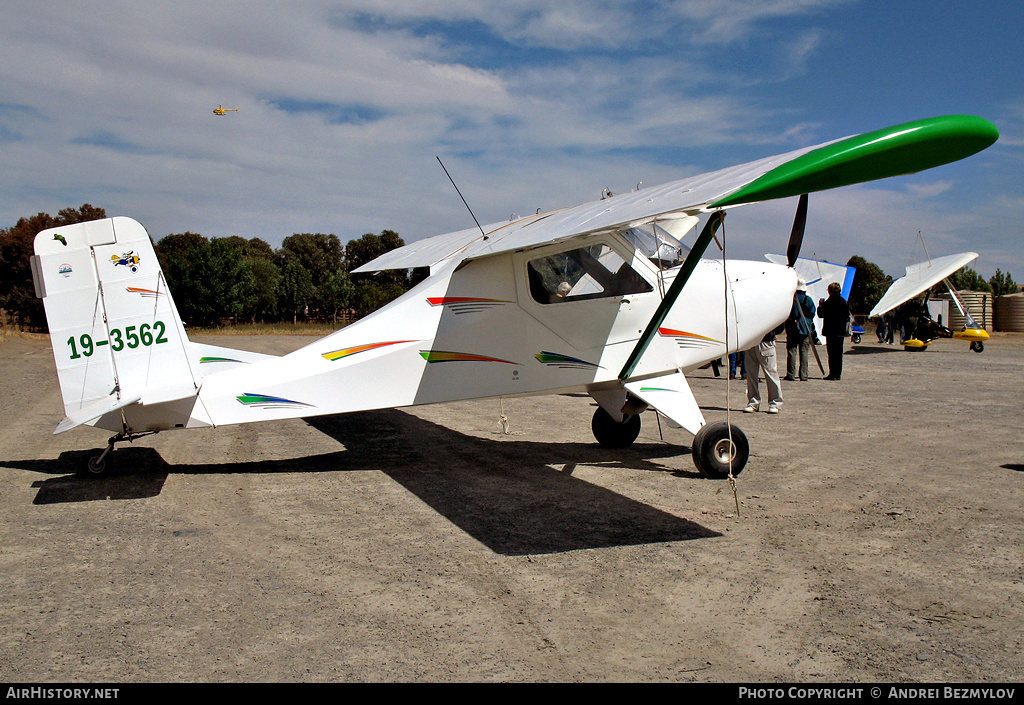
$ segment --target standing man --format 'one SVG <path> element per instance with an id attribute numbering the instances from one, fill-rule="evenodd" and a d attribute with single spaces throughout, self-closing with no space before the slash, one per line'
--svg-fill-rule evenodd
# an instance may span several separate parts
<path id="1" fill-rule="evenodd" d="M 748 404 L 743 412 L 752 413 L 758 411 L 760 403 L 759 376 L 763 369 L 768 395 L 769 406 L 767 411 L 771 414 L 778 414 L 783 401 L 776 361 L 776 336 L 782 329 L 781 325 L 776 329 L 766 334 L 758 345 L 744 352 L 744 356 L 746 368 L 746 384 L 748 400 Z"/>
<path id="2" fill-rule="evenodd" d="M 841 379 L 845 338 L 849 334 L 848 329 L 850 318 L 848 302 L 841 295 L 841 286 L 837 281 L 829 284 L 827 290 L 829 295 L 828 299 L 820 299 L 817 309 L 817 315 L 823 319 L 822 332 L 826 339 L 826 347 L 829 366 L 829 373 L 824 379 L 837 381 Z"/>
<path id="3" fill-rule="evenodd" d="M 805 382 L 808 378 L 810 349 L 812 342 L 812 322 L 816 311 L 814 302 L 806 293 L 806 282 L 801 278 L 798 283 L 791 312 L 785 324 L 787 356 L 787 373 L 783 379 L 790 381 L 796 381 L 799 366 L 799 379 Z"/>

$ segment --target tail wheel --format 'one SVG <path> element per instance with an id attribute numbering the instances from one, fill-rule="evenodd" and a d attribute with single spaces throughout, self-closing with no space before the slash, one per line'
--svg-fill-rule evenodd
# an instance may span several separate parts
<path id="1" fill-rule="evenodd" d="M 601 446 L 608 448 L 615 448 L 619 449 L 628 447 L 635 441 L 639 434 L 641 426 L 640 415 L 629 415 L 624 422 L 620 423 L 613 419 L 600 405 L 595 412 L 592 422 L 592 430 L 595 438 Z"/>
<path id="2" fill-rule="evenodd" d="M 97 449 L 88 453 L 81 465 L 78 472 L 79 477 L 95 479 L 103 478 L 109 476 L 112 471 L 113 461 L 112 454 L 105 449 Z"/>
<path id="3" fill-rule="evenodd" d="M 743 470 L 749 457 L 749 443 L 744 433 L 736 426 L 731 426 L 724 421 L 703 426 L 694 437 L 691 452 L 695 465 L 699 471 L 707 477 L 718 479 L 729 477 L 730 471 L 734 477 Z"/>

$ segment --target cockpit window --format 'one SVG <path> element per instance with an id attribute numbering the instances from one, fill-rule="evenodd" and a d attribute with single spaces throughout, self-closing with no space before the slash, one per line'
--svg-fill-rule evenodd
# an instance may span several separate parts
<path id="1" fill-rule="evenodd" d="M 531 294 L 535 301 L 544 304 L 627 295 L 653 291 L 653 287 L 639 274 L 614 250 L 606 244 L 597 244 L 531 260 L 527 265 Z"/>

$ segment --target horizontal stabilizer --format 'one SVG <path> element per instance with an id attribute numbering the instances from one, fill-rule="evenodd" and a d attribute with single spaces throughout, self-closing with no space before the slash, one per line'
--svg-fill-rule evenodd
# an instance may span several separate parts
<path id="1" fill-rule="evenodd" d="M 96 420 L 108 413 L 123 408 L 140 401 L 140 396 L 119 397 L 112 395 L 106 398 L 98 400 L 81 409 L 67 416 L 55 429 L 54 435 L 61 433 L 76 427 Z"/>
<path id="2" fill-rule="evenodd" d="M 626 383 L 625 387 L 634 395 L 656 409 L 676 425 L 695 435 L 700 428 L 705 425 L 705 419 L 682 372 L 672 374 L 654 378 Z"/>

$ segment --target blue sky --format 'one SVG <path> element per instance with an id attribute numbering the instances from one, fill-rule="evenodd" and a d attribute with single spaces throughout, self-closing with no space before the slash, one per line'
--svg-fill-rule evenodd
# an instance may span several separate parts
<path id="1" fill-rule="evenodd" d="M 0 9 L 0 227 L 12 225 L 20 217 L 89 203 L 139 220 L 156 239 L 175 232 L 263 238 L 275 246 L 293 232 L 333 232 L 344 240 L 388 228 L 410 241 L 474 225 L 434 157 L 440 156 L 482 223 L 597 199 L 604 187 L 619 193 L 918 118 L 957 113 L 980 115 L 998 125 L 1000 142 L 975 157 L 923 173 L 812 195 L 803 255 L 838 262 L 860 254 L 895 276 L 924 256 L 918 231 L 931 257 L 971 250 L 981 254 L 973 267 L 987 278 L 997 267 L 1024 281 L 1024 50 L 1024 3 L 1007 1 L 699 0 L 616 2 L 450 0 L 262 2 L 5 2 Z M 730 258 L 784 251 L 796 202 L 790 199 L 734 209 L 726 220 Z M 213 116 L 218 103 L 240 112 Z"/>

